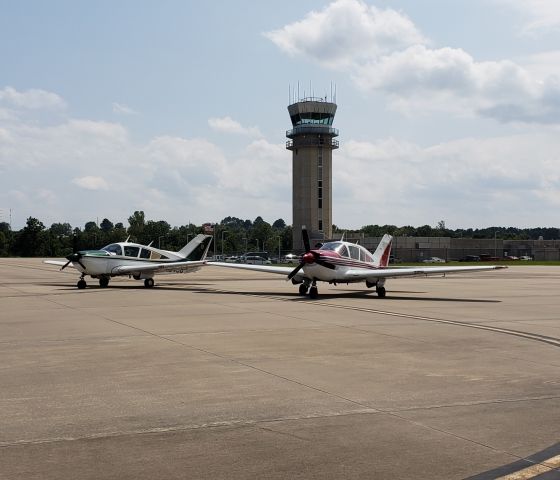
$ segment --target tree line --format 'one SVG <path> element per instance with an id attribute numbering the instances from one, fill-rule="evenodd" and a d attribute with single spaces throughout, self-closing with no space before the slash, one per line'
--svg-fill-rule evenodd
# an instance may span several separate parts
<path id="1" fill-rule="evenodd" d="M 38 219 L 29 216 L 24 227 L 18 231 L 12 231 L 8 223 L 0 221 L 0 256 L 45 257 L 64 257 L 75 251 L 100 248 L 111 243 L 124 241 L 128 238 L 132 241 L 143 244 L 149 244 L 162 249 L 176 251 L 180 249 L 197 234 L 207 230 L 209 226 L 190 224 L 172 227 L 168 222 L 161 220 L 146 220 L 144 211 L 135 211 L 128 219 L 127 227 L 122 222 L 114 223 L 106 218 L 99 223 L 92 221 L 86 222 L 83 228 L 73 227 L 68 223 L 54 223 L 48 228 Z M 228 255 L 254 251 L 267 251 L 272 255 L 289 253 L 292 248 L 292 227 L 280 218 L 271 224 L 259 217 L 252 221 L 229 216 L 212 226 L 215 241 L 214 253 Z M 427 237 L 477 238 L 495 238 L 516 240 L 539 239 L 560 239 L 560 229 L 549 227 L 530 228 L 502 227 L 492 227 L 477 229 L 447 229 L 444 221 L 440 221 L 435 227 L 424 225 L 419 227 L 387 225 L 367 225 L 352 233 L 362 233 L 367 237 L 380 237 L 386 233 L 396 236 Z M 333 230 L 337 237 L 346 230 L 333 225 Z"/>
<path id="2" fill-rule="evenodd" d="M 292 248 L 292 230 L 281 218 L 270 224 L 258 216 L 254 221 L 241 219 L 234 217 L 227 217 L 217 224 L 194 225 L 190 224 L 172 227 L 169 223 L 163 220 L 146 220 L 144 211 L 135 211 L 128 219 L 127 227 L 122 222 L 114 223 L 105 217 L 99 224 L 93 220 L 86 223 L 83 228 L 73 227 L 68 223 L 54 223 L 48 228 L 37 218 L 29 217 L 24 227 L 18 231 L 12 231 L 8 222 L 0 222 L 0 256 L 45 257 L 63 257 L 79 250 L 98 249 L 109 244 L 127 240 L 167 250 L 178 251 L 199 233 L 207 233 L 211 229 L 215 242 L 214 249 L 216 254 L 229 254 L 250 251 L 286 252 Z"/>

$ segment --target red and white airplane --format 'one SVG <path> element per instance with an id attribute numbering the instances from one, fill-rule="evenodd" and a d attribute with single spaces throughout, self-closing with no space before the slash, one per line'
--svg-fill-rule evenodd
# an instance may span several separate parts
<path id="1" fill-rule="evenodd" d="M 214 262 L 208 262 L 206 265 L 210 265 L 287 275 L 287 280 L 291 280 L 293 284 L 300 284 L 299 291 L 300 295 L 308 295 L 313 299 L 318 297 L 317 281 L 322 281 L 331 284 L 364 282 L 368 288 L 376 288 L 377 295 L 382 299 L 386 296 L 385 282 L 389 278 L 412 276 L 424 276 L 436 274 L 459 273 L 467 273 L 500 269 L 508 267 L 489 265 L 482 266 L 436 267 L 388 267 L 393 236 L 385 234 L 374 253 L 370 253 L 366 248 L 360 245 L 343 241 L 335 241 L 324 243 L 319 249 L 311 249 L 307 230 L 303 226 L 302 231 L 303 240 L 306 251 L 303 255 L 299 264 L 296 268 Z"/>

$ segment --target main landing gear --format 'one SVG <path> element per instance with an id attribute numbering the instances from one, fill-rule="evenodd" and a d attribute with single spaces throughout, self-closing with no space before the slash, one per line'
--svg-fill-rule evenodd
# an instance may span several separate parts
<path id="1" fill-rule="evenodd" d="M 146 278 L 144 281 L 144 285 L 146 288 L 150 288 L 154 287 L 154 282 L 153 278 Z"/>
<path id="2" fill-rule="evenodd" d="M 99 285 L 101 288 L 105 288 L 108 287 L 109 283 L 109 277 L 103 276 L 102 275 L 99 279 Z"/>
<path id="3" fill-rule="evenodd" d="M 369 289 L 370 288 L 376 287 L 376 292 L 379 298 L 385 298 L 386 296 L 386 290 L 384 286 L 384 281 L 382 284 L 380 281 L 376 282 L 370 282 L 366 279 L 366 285 Z"/>
<path id="4" fill-rule="evenodd" d="M 318 298 L 318 289 L 316 285 L 316 281 L 312 281 L 311 287 L 308 283 L 302 283 L 299 287 L 299 294 L 302 296 L 309 295 L 310 299 L 314 299 Z"/>

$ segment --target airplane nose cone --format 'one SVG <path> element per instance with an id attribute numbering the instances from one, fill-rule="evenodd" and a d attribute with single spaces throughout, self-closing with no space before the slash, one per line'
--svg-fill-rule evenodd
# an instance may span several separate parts
<path id="1" fill-rule="evenodd" d="M 302 258 L 303 263 L 310 264 L 315 262 L 315 257 L 312 252 L 308 252 L 304 254 Z"/>

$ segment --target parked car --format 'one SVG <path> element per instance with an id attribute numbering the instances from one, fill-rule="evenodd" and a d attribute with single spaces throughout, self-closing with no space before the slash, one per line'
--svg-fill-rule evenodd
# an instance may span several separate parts
<path id="1" fill-rule="evenodd" d="M 479 256 L 481 261 L 491 261 L 493 262 L 501 260 L 501 258 L 496 256 L 492 256 L 489 254 L 480 254 L 480 256 Z"/>
<path id="2" fill-rule="evenodd" d="M 481 257 L 477 255 L 466 255 L 466 256 L 460 259 L 459 261 L 464 262 L 476 262 L 481 261 Z"/>
<path id="3" fill-rule="evenodd" d="M 520 256 L 519 259 L 519 260 L 528 261 L 532 261 L 533 259 L 532 257 L 525 255 L 524 256 Z"/>
<path id="4" fill-rule="evenodd" d="M 390 255 L 389 259 L 389 263 L 392 264 L 402 263 L 402 260 L 398 258 L 397 259 L 394 255 Z"/>
<path id="5" fill-rule="evenodd" d="M 508 255 L 504 257 L 504 260 L 519 260 L 519 257 L 510 255 Z"/>
<path id="6" fill-rule="evenodd" d="M 290 254 L 292 253 L 285 255 L 282 259 L 282 263 L 298 263 L 300 259 L 300 256 L 295 254 Z"/>
<path id="7" fill-rule="evenodd" d="M 423 263 L 443 263 L 447 262 L 443 259 L 439 257 L 431 257 L 429 258 L 425 259 L 424 258 Z"/>
<path id="8" fill-rule="evenodd" d="M 240 257 L 236 256 L 228 256 L 230 257 L 226 257 L 225 260 L 226 263 L 239 263 L 240 261 Z"/>
<path id="9" fill-rule="evenodd" d="M 258 265 L 270 265 L 272 262 L 268 259 L 266 259 L 260 256 L 246 256 L 245 255 L 243 264 L 244 263 Z"/>

